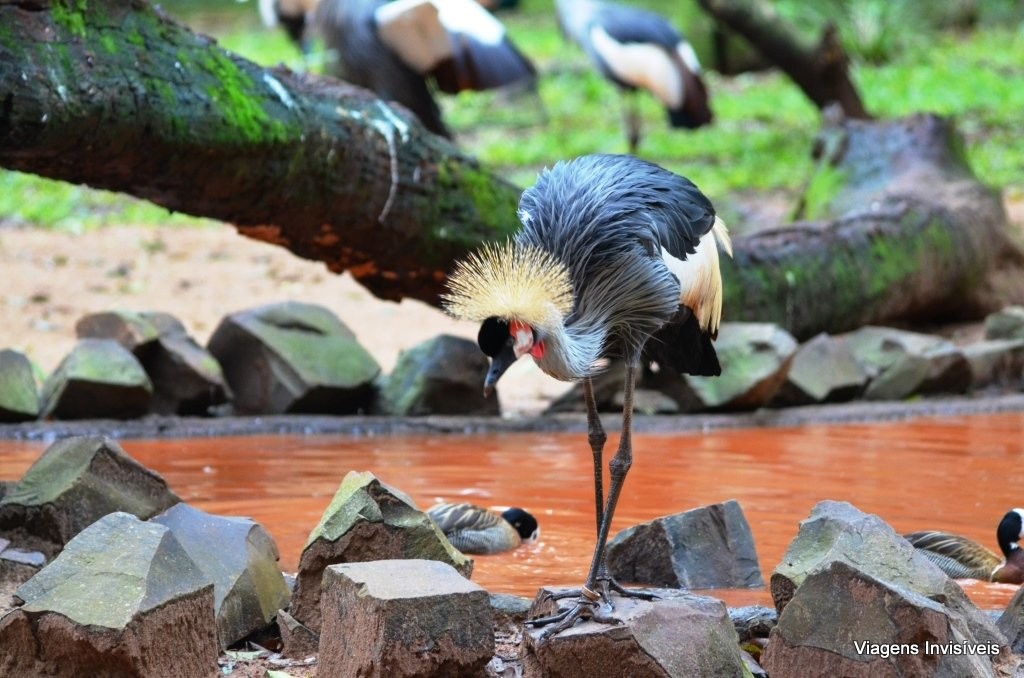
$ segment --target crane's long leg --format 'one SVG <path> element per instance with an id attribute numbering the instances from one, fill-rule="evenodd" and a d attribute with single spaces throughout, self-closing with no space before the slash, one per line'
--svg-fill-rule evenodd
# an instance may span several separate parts
<path id="1" fill-rule="evenodd" d="M 636 98 L 633 91 L 627 90 L 623 90 L 623 104 L 624 108 L 623 112 L 629 148 L 629 153 L 635 155 L 639 144 L 640 136 L 640 114 L 636 102 Z"/>
<path id="2" fill-rule="evenodd" d="M 583 379 L 584 400 L 586 404 L 588 425 L 588 441 L 592 450 L 594 473 L 595 503 L 595 510 L 597 534 L 600 536 L 600 532 L 604 510 L 603 475 L 603 450 L 607 437 L 600 420 L 593 391 L 593 384 L 590 376 Z"/>
<path id="3" fill-rule="evenodd" d="M 632 463 L 631 429 L 634 391 L 637 367 L 635 363 L 627 366 L 625 383 L 622 432 L 617 452 L 609 464 L 611 482 L 606 505 L 600 510 L 597 541 L 586 583 L 579 591 L 572 591 L 552 597 L 561 598 L 579 595 L 580 599 L 576 605 L 554 615 L 527 621 L 534 626 L 550 625 L 542 636 L 547 637 L 572 626 L 580 619 L 591 619 L 605 623 L 619 623 L 616 619 L 605 614 L 597 608 L 602 602 L 611 607 L 609 589 L 629 597 L 652 599 L 656 596 L 641 592 L 630 591 L 622 587 L 608 574 L 605 562 L 605 545 L 619 495 L 626 476 Z M 600 467 L 594 473 L 600 477 Z"/>

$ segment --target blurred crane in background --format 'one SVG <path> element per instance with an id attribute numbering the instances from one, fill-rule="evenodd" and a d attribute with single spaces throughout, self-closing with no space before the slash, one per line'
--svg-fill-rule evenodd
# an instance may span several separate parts
<path id="1" fill-rule="evenodd" d="M 708 91 L 701 77 L 701 67 L 691 44 L 662 16 L 642 9 L 594 0 L 556 0 L 559 21 L 566 35 L 581 46 L 600 73 L 619 87 L 624 92 L 624 115 L 630 152 L 635 154 L 640 138 L 640 118 L 633 95 L 637 89 L 647 90 L 666 106 L 670 126 L 677 128 L 696 128 L 710 123 L 712 119 Z"/>

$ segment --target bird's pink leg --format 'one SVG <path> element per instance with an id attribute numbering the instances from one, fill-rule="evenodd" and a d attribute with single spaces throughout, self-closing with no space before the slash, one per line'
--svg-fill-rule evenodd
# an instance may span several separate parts
<path id="1" fill-rule="evenodd" d="M 571 591 L 551 597 L 557 599 L 579 595 L 580 599 L 575 606 L 551 616 L 530 620 L 525 623 L 535 626 L 551 625 L 543 632 L 542 639 L 573 626 L 580 619 L 591 619 L 604 623 L 620 623 L 616 619 L 599 610 L 599 603 L 611 608 L 610 591 L 615 591 L 621 595 L 649 600 L 657 597 L 648 593 L 626 590 L 609 575 L 605 562 L 605 546 L 611 522 L 622 486 L 632 463 L 631 430 L 634 391 L 635 387 L 636 365 L 627 365 L 624 399 L 622 432 L 618 449 L 609 464 L 611 482 L 606 505 L 599 513 L 598 538 L 586 584 L 578 591 Z M 600 478 L 600 467 L 595 475 Z"/>

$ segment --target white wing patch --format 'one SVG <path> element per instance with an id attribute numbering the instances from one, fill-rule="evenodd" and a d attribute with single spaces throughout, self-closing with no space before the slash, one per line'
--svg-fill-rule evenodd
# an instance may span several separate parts
<path id="1" fill-rule="evenodd" d="M 591 29 L 591 39 L 595 50 L 611 71 L 618 79 L 633 86 L 648 90 L 667 107 L 675 109 L 682 105 L 684 94 L 682 77 L 676 65 L 663 47 L 647 43 L 635 43 L 625 44 L 617 42 L 602 27 L 596 26 Z"/>
<path id="2" fill-rule="evenodd" d="M 725 225 L 716 217 L 714 228 L 701 238 L 693 254 L 682 260 L 673 256 L 662 247 L 662 257 L 667 267 L 677 278 L 680 284 L 680 303 L 690 308 L 696 317 L 701 328 L 716 335 L 721 320 L 723 291 L 718 249 L 719 243 L 728 255 L 732 254 L 731 242 Z"/>
<path id="3" fill-rule="evenodd" d="M 380 39 L 388 47 L 404 62 L 419 73 L 426 73 L 433 69 L 438 63 L 454 55 L 454 47 L 448 32 L 440 20 L 438 7 L 429 0 L 397 0 L 378 7 L 374 14 Z"/>
<path id="4" fill-rule="evenodd" d="M 694 74 L 699 75 L 702 69 L 697 56 L 693 48 L 689 42 L 683 41 L 677 47 L 677 52 L 683 62 Z"/>
<path id="5" fill-rule="evenodd" d="M 439 10 L 440 21 L 448 30 L 464 33 L 486 44 L 495 45 L 502 43 L 505 36 L 504 26 L 475 0 L 434 0 Z"/>

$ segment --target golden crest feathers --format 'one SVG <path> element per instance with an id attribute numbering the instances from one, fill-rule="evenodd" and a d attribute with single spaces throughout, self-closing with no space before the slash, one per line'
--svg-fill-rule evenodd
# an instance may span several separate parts
<path id="1" fill-rule="evenodd" d="M 573 293 L 568 271 L 565 265 L 549 253 L 535 246 L 522 246 L 510 241 L 487 244 L 458 263 L 448 280 L 449 293 L 441 295 L 446 311 L 454 317 L 478 322 L 490 317 L 496 317 L 508 320 L 517 319 L 537 328 L 546 328 L 569 313 L 573 304 Z"/>

